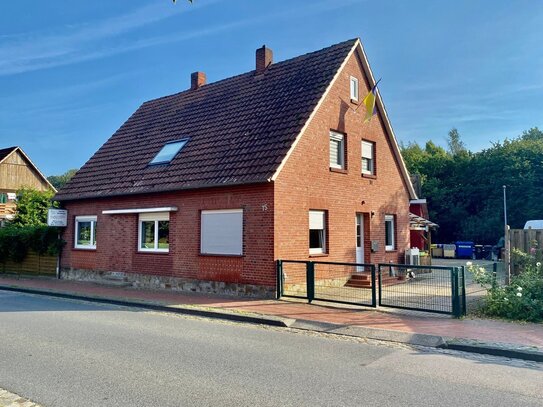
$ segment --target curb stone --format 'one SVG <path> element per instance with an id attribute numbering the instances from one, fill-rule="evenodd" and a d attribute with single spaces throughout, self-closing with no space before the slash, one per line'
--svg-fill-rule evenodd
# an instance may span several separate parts
<path id="1" fill-rule="evenodd" d="M 543 350 L 510 344 L 490 343 L 483 343 L 474 341 L 459 339 L 448 339 L 442 348 L 453 350 L 498 356 L 515 359 L 519 359 L 533 361 L 543 363 Z"/>
<path id="2" fill-rule="evenodd" d="M 535 348 L 512 344 L 486 343 L 473 340 L 445 337 L 428 334 L 413 333 L 360 326 L 336 324 L 332 323 L 288 318 L 254 313 L 245 313 L 208 307 L 201 307 L 190 305 L 182 305 L 168 306 L 146 301 L 126 300 L 115 298 L 92 296 L 45 290 L 31 289 L 14 286 L 0 285 L 0 290 L 48 296 L 130 307 L 134 307 L 164 312 L 211 318 L 262 325 L 296 329 L 371 339 L 412 345 L 445 349 L 539 362 L 543 363 L 543 350 Z"/>
<path id="3" fill-rule="evenodd" d="M 297 320 L 289 327 L 300 329 L 318 331 L 316 332 L 330 333 L 349 336 L 365 338 L 383 341 L 403 343 L 413 345 L 429 347 L 442 347 L 445 343 L 444 337 L 427 334 L 412 333 L 359 326 L 327 323 L 303 320 Z"/>

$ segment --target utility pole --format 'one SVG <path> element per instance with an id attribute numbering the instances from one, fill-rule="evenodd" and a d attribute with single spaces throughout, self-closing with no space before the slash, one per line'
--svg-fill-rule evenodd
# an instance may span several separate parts
<path id="1" fill-rule="evenodd" d="M 504 233 L 505 247 L 504 260 L 506 285 L 510 283 L 511 272 L 510 257 L 510 235 L 509 228 L 507 222 L 507 204 L 506 185 L 503 185 L 503 194 L 504 216 Z"/>

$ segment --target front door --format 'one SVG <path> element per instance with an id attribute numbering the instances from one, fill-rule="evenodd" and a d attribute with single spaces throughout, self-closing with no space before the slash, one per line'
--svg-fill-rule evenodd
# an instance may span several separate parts
<path id="1" fill-rule="evenodd" d="M 356 263 L 364 263 L 364 229 L 363 214 L 359 213 L 356 216 Z M 357 267 L 357 271 L 364 271 L 364 267 Z"/>

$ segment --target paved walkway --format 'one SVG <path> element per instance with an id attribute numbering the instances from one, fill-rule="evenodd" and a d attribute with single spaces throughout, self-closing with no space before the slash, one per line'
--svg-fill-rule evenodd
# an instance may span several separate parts
<path id="1" fill-rule="evenodd" d="M 408 312 L 384 312 L 361 307 L 339 306 L 316 302 L 312 305 L 303 302 L 268 300 L 245 299 L 198 294 L 136 289 L 103 285 L 87 282 L 79 282 L 42 278 L 19 278 L 0 276 L 0 286 L 6 286 L 59 292 L 85 296 L 152 303 L 157 305 L 206 307 L 220 310 L 269 315 L 295 319 L 383 329 L 408 333 L 415 333 L 435 335 L 452 338 L 457 338 L 494 343 L 503 343 L 543 348 L 543 324 L 525 324 L 493 320 L 468 318 L 459 320 L 436 315 Z"/>

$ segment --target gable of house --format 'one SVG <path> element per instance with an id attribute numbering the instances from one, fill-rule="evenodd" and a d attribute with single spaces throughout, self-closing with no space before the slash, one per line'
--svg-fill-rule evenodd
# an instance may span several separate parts
<path id="1" fill-rule="evenodd" d="M 55 190 L 46 178 L 19 147 L 11 147 L 0 150 L 0 191 L 14 192 L 24 187 L 34 188 L 41 191 L 50 190 Z"/>
<path id="2" fill-rule="evenodd" d="M 300 252 L 310 257 L 308 237 L 310 227 L 310 212 L 324 212 L 325 241 L 322 250 L 331 261 L 355 261 L 356 223 L 360 221 L 364 223 L 365 260 L 398 262 L 409 243 L 408 216 L 409 200 L 416 197 L 380 96 L 378 95 L 375 114 L 369 122 L 365 122 L 365 108 L 362 101 L 376 82 L 359 41 L 342 65 L 275 175 L 275 209 L 281 215 L 275 218 L 276 239 L 275 250 L 277 258 L 300 259 Z M 385 227 L 387 219 L 394 219 L 394 249 L 386 250 Z M 371 171 L 365 171 L 362 165 L 364 150 L 367 145 L 371 147 Z M 358 100 L 352 100 L 351 85 L 353 80 L 358 86 Z M 370 241 L 377 245 L 379 249 L 369 248 Z"/>

